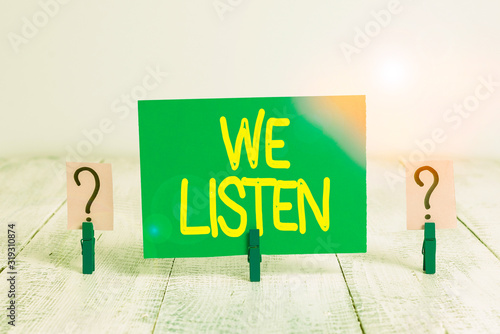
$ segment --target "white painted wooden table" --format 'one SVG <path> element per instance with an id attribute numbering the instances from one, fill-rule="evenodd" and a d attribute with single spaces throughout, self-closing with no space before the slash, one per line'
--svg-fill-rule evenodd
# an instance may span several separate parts
<path id="1" fill-rule="evenodd" d="M 368 252 L 364 254 L 263 256 L 261 283 L 249 283 L 246 256 L 190 259 L 143 259 L 140 201 L 139 163 L 135 160 L 108 160 L 113 164 L 115 207 L 115 230 L 111 232 L 96 231 L 96 271 L 91 275 L 81 275 L 81 231 L 67 231 L 65 164 L 61 159 L 40 159 L 0 160 L 0 215 L 2 223 L 0 238 L 1 270 L 0 291 L 2 311 L 0 332 L 39 333 L 82 333 L 245 332 L 406 333 L 500 333 L 500 161 L 455 161 L 458 229 L 437 231 L 437 273 L 433 275 L 423 274 L 421 250 L 424 231 L 405 231 L 405 183 L 397 183 L 392 190 L 383 173 L 396 171 L 399 164 L 368 160 Z M 7 225 L 15 221 L 17 244 L 17 319 L 15 329 L 7 324 Z"/>

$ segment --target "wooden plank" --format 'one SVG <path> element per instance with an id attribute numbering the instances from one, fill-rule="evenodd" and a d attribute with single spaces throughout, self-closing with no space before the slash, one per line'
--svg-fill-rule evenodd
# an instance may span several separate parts
<path id="1" fill-rule="evenodd" d="M 422 259 L 421 250 L 423 238 L 423 231 L 407 231 L 405 224 L 405 184 L 399 182 L 393 191 L 385 179 L 384 172 L 397 172 L 397 164 L 369 163 L 368 176 L 368 254 L 339 254 L 340 261 L 364 329 L 366 333 L 425 333 L 462 332 L 480 333 L 497 331 L 500 326 L 500 261 L 460 222 L 457 229 L 437 230 L 437 258 L 436 275 L 427 275 L 422 272 Z"/>
<path id="2" fill-rule="evenodd" d="M 139 165 L 137 161 L 132 163 L 122 160 L 113 161 L 115 208 L 115 231 L 96 232 L 96 271 L 91 275 L 82 275 L 81 270 L 82 263 L 80 241 L 82 232 L 78 230 L 68 231 L 66 207 L 62 207 L 17 257 L 18 265 L 17 299 L 18 309 L 18 320 L 16 330 L 22 333 L 74 333 L 78 332 L 89 333 L 152 332 L 164 294 L 173 260 L 163 259 L 143 259 L 140 201 Z M 4 332 L 10 328 L 6 321 L 0 321 L 0 332 Z M 7 280 L 0 280 L 0 291 L 7 291 Z M 2 307 L 6 307 L 6 298 L 2 298 Z M 37 174 L 36 178 L 45 176 Z"/>
<path id="3" fill-rule="evenodd" d="M 232 333 L 245 332 L 339 332 L 360 333 L 361 329 L 335 255 L 316 255 L 263 256 L 261 275 L 262 279 L 260 283 L 249 282 L 249 265 L 245 256 L 205 258 L 176 259 L 171 277 L 155 330 L 158 333 L 179 331 Z"/>
<path id="4" fill-rule="evenodd" d="M 455 173 L 457 208 L 457 214 L 463 223 L 500 259 L 500 161 L 475 160 L 468 160 L 455 162 Z"/>
<path id="5" fill-rule="evenodd" d="M 60 209 L 65 201 L 66 191 L 66 181 L 60 176 L 64 174 L 65 166 L 62 160 L 40 158 L 36 159 L 13 159 L 6 162 L 0 167 L 0 210 L 4 223 L 16 223 L 16 253 L 21 250 L 56 211 Z M 5 269 L 7 252 L 1 251 L 1 264 L 0 271 Z M 5 250 L 7 238 L 0 238 L 0 249 Z"/>
<path id="6" fill-rule="evenodd" d="M 18 324 L 16 331 L 23 332 L 163 332 L 167 331 L 206 332 L 237 332 L 246 331 L 269 332 L 362 332 L 370 333 L 399 332 L 495 332 L 500 326 L 500 261 L 461 222 L 456 230 L 437 230 L 437 274 L 425 275 L 421 271 L 422 257 L 420 253 L 424 231 L 405 231 L 404 183 L 392 191 L 384 179 L 384 172 L 397 166 L 369 163 L 368 198 L 368 254 L 338 254 L 343 268 L 339 268 L 335 255 L 263 256 L 262 283 L 248 282 L 248 264 L 245 257 L 162 260 L 144 260 L 142 254 L 139 176 L 139 162 L 113 161 L 115 187 L 115 231 L 95 234 L 97 238 L 96 273 L 85 276 L 81 275 L 80 232 L 66 230 L 66 208 L 64 204 L 51 219 L 42 208 L 50 209 L 50 201 L 34 197 L 39 180 L 49 178 L 51 170 L 35 159 L 24 167 L 11 162 L 8 174 L 0 166 L 0 206 L 4 222 L 12 217 L 21 217 L 26 229 L 46 218 L 47 222 L 18 256 Z M 478 183 L 477 179 L 498 169 L 497 163 L 479 162 L 472 168 L 456 162 L 457 196 L 459 215 L 468 224 L 472 219 L 481 226 L 494 215 L 497 178 L 488 178 Z M 494 233 L 488 241 L 472 224 L 468 226 L 491 249 L 490 243 L 500 240 Z M 39 197 L 52 197 L 49 183 L 41 188 Z M 5 332 L 11 328 L 4 319 L 0 324 L 0 331 Z M 0 279 L 0 291 L 7 291 L 7 282 Z M 362 323 L 361 328 L 350 298 L 350 293 Z M 9 198 L 5 193 L 16 193 L 17 201 Z M 60 191 L 65 198 L 65 181 Z M 7 297 L 0 305 L 6 307 Z M 28 208 L 20 208 L 23 202 Z M 344 275 L 349 285 L 347 290 Z"/>

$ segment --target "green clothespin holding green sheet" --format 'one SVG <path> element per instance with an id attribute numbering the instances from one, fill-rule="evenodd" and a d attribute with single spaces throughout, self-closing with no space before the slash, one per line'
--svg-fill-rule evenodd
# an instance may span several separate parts
<path id="1" fill-rule="evenodd" d="M 249 241 L 248 256 L 248 260 L 250 268 L 250 282 L 260 282 L 260 264 L 262 260 L 260 250 L 259 229 L 250 229 L 249 232 Z"/>
<path id="2" fill-rule="evenodd" d="M 422 251 L 423 257 L 423 269 L 426 274 L 434 274 L 436 270 L 436 248 L 435 227 L 435 223 L 427 222 L 425 224 L 424 239 Z"/>
<path id="3" fill-rule="evenodd" d="M 82 237 L 81 241 L 82 253 L 82 268 L 83 274 L 92 274 L 95 269 L 95 243 L 93 223 L 91 222 L 82 222 Z"/>

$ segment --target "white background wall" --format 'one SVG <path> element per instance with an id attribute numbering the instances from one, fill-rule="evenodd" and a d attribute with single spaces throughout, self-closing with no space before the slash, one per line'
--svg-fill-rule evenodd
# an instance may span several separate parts
<path id="1" fill-rule="evenodd" d="M 73 151 L 101 157 L 138 154 L 137 108 L 135 102 L 129 107 L 125 102 L 130 94 L 151 99 L 177 98 L 366 94 L 368 119 L 368 153 L 373 154 L 399 154 L 408 156 L 420 147 L 417 142 L 426 141 L 424 149 L 457 156 L 500 156 L 500 85 L 487 90 L 483 87 L 476 91 L 482 77 L 500 83 L 500 3 L 496 1 L 431 1 L 401 0 L 389 18 L 387 9 L 392 1 L 246 0 L 135 1 L 113 1 L 44 0 L 39 1 L 3 1 L 0 5 L 0 157 L 24 155 L 66 155 Z M 454 107 L 465 103 L 472 112 L 460 116 L 452 111 Z M 427 141 L 441 128 L 443 140 L 434 146 Z M 358 52 L 349 56 L 342 51 L 349 44 Z M 161 72 L 156 81 L 148 78 L 151 71 Z M 364 39 L 358 31 L 367 29 L 372 36 Z M 99 136 L 94 130 L 102 126 L 107 132 Z M 383 25 L 377 22 L 373 12 L 382 16 Z M 93 133 L 93 144 L 85 137 Z"/>

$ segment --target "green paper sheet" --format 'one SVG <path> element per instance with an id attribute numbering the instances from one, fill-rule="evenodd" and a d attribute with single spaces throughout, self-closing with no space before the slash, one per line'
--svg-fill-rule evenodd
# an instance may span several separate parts
<path id="1" fill-rule="evenodd" d="M 261 254 L 366 253 L 366 109 L 364 96 L 327 96 L 323 97 L 286 97 L 160 100 L 139 101 L 139 124 L 144 258 L 206 257 L 248 254 L 248 231 L 257 227 L 260 231 Z"/>

